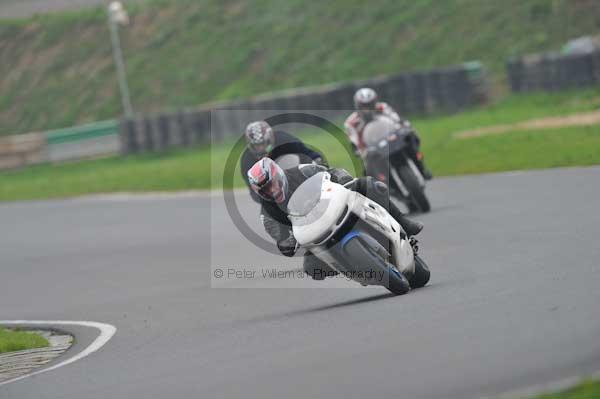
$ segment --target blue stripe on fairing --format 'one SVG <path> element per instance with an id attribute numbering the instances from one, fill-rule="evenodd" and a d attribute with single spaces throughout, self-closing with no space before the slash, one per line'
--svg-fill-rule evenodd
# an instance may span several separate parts
<path id="1" fill-rule="evenodd" d="M 344 247 L 347 243 L 347 242 L 353 238 L 361 235 L 360 231 L 352 230 L 343 237 L 341 241 L 342 247 Z"/>

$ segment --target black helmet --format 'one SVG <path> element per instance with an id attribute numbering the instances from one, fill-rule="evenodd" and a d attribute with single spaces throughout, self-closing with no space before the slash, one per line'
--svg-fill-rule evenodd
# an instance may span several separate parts
<path id="1" fill-rule="evenodd" d="M 355 93 L 354 98 L 354 103 L 356 111 L 364 117 L 372 117 L 376 109 L 376 105 L 378 100 L 377 93 L 373 89 L 364 87 L 360 89 Z"/>
<path id="2" fill-rule="evenodd" d="M 245 135 L 248 147 L 257 157 L 267 156 L 273 149 L 275 142 L 275 138 L 273 130 L 267 122 L 263 121 L 256 121 L 249 124 L 246 128 Z"/>

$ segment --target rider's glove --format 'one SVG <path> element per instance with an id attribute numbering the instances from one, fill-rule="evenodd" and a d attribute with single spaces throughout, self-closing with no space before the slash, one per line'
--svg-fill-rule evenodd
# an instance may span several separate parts
<path id="1" fill-rule="evenodd" d="M 289 234 L 291 235 L 287 238 L 282 240 L 277 241 L 277 246 L 279 250 L 284 256 L 291 257 L 296 253 L 298 246 L 298 244 L 296 240 L 293 235 Z"/>

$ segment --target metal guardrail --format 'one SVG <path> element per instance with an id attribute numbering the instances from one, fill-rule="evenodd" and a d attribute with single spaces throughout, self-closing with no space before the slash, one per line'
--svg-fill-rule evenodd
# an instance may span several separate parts
<path id="1" fill-rule="evenodd" d="M 68 128 L 55 130 L 44 133 L 47 143 L 47 148 L 46 152 L 48 161 L 55 162 L 83 159 L 116 154 L 120 153 L 120 143 L 118 133 L 118 121 L 114 120 L 107 120 Z"/>
<path id="2" fill-rule="evenodd" d="M 119 124 L 117 120 L 106 120 L 72 127 L 44 132 L 11 136 L 0 138 L 0 169 L 12 169 L 47 162 L 57 162 L 90 158 L 118 154 L 120 150 L 120 142 L 118 132 Z"/>
<path id="3" fill-rule="evenodd" d="M 52 145 L 70 142 L 74 142 L 84 140 L 118 134 L 118 120 L 106 120 L 72 127 L 44 132 L 48 145 Z"/>

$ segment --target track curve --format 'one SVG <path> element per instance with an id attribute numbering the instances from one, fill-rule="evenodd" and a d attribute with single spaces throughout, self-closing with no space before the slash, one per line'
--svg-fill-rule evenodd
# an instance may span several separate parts
<path id="1" fill-rule="evenodd" d="M 119 333 L 99 352 L 70 366 L 0 387 L 0 398 L 112 398 L 217 397 L 387 397 L 463 399 L 487 397 L 600 369 L 600 244 L 600 215 L 595 207 L 600 194 L 600 167 L 496 174 L 437 179 L 428 188 L 434 211 L 419 218 L 427 225 L 421 236 L 421 253 L 432 269 L 431 285 L 398 298 L 379 288 L 336 289 L 354 285 L 343 281 L 293 283 L 317 288 L 210 289 L 211 267 L 249 264 L 290 269 L 300 266 L 299 261 L 264 255 L 235 232 L 218 195 L 126 197 L 0 204 L 0 294 L 0 313 L 3 319 L 102 320 L 119 328 Z M 257 208 L 245 196 L 239 197 L 242 214 L 256 216 Z"/>

